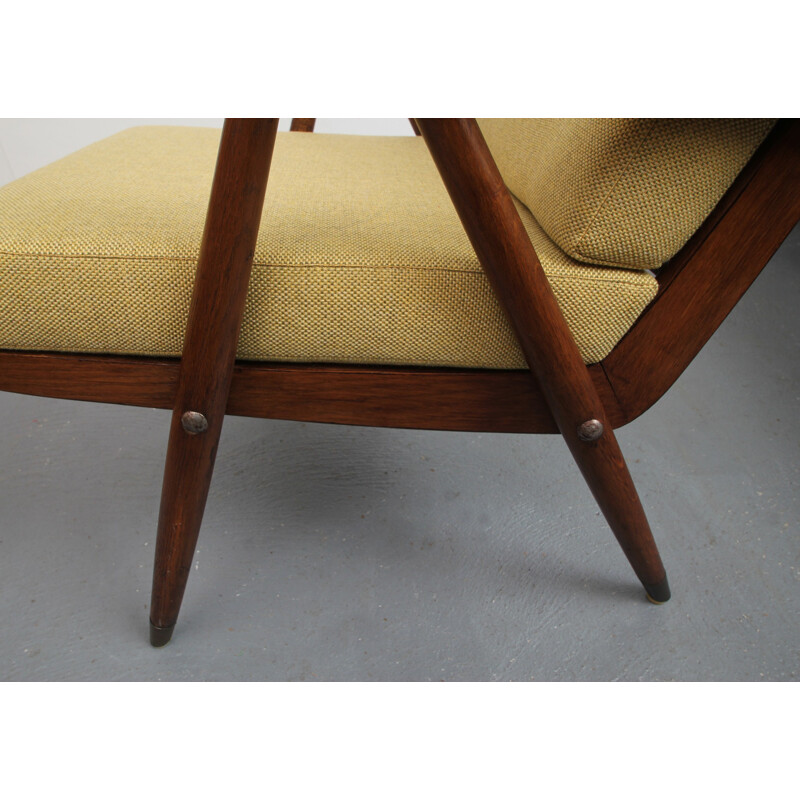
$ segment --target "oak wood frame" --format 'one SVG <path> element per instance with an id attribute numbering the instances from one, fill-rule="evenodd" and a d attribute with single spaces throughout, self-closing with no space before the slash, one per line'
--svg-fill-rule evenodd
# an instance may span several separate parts
<path id="1" fill-rule="evenodd" d="M 515 328 L 532 372 L 234 362 L 235 348 L 277 121 L 226 121 L 211 200 L 182 360 L 47 353 L 0 352 L 0 390 L 54 397 L 174 409 L 161 509 L 151 619 L 153 644 L 165 644 L 175 623 L 201 519 L 224 413 L 272 418 L 382 426 L 458 430 L 552 433 L 560 430 L 649 595 L 657 600 L 670 596 L 663 568 L 612 430 L 639 416 L 663 395 L 707 341 L 800 218 L 800 125 L 796 120 L 780 122 L 698 232 L 659 274 L 659 294 L 611 354 L 600 363 L 585 368 L 478 127 L 472 120 L 416 120 L 475 248 Z M 202 410 L 209 418 L 209 431 L 194 437 L 182 429 L 181 416 L 185 410 Z M 576 434 L 578 424 L 589 418 L 600 420 L 606 428 L 599 440 L 585 443 Z M 241 227 L 247 233 L 235 243 Z"/>

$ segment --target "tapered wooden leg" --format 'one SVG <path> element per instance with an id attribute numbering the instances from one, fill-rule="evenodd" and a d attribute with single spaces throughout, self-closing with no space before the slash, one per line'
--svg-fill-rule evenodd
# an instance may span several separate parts
<path id="1" fill-rule="evenodd" d="M 670 592 L 665 570 L 634 484 L 613 431 L 608 427 L 597 441 L 586 442 L 570 437 L 565 437 L 572 453 L 601 510 L 651 601 L 660 604 L 670 599 Z"/>
<path id="2" fill-rule="evenodd" d="M 513 326 L 532 373 L 546 399 L 554 419 L 619 542 L 651 599 L 661 603 L 670 598 L 666 575 L 637 494 L 601 402 L 512 199 L 475 120 L 416 119 L 418 125 L 478 257 Z"/>
<path id="3" fill-rule="evenodd" d="M 174 411 L 166 459 L 158 526 L 150 617 L 150 640 L 154 646 L 163 646 L 169 642 L 178 616 L 194 554 L 210 485 L 222 424 L 221 416 L 203 433 L 191 434 L 184 429 L 181 412 Z"/>
<path id="4" fill-rule="evenodd" d="M 278 119 L 257 120 L 226 120 L 223 129 L 190 306 L 173 411 L 162 492 L 151 607 L 151 644 L 161 646 L 168 642 L 177 619 L 193 557 L 212 474 L 226 408 L 277 127 Z"/>

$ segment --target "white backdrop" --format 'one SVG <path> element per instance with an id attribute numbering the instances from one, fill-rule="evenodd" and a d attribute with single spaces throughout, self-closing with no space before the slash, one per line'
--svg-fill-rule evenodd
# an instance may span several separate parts
<path id="1" fill-rule="evenodd" d="M 191 125 L 221 127 L 222 119 L 117 119 L 0 119 L 0 185 L 7 183 L 85 146 L 131 126 L 146 124 Z M 347 133 L 377 135 L 412 135 L 413 132 L 407 119 L 385 119 L 319 119 L 315 130 L 321 133 Z M 281 119 L 280 130 L 289 130 L 290 119 Z"/>

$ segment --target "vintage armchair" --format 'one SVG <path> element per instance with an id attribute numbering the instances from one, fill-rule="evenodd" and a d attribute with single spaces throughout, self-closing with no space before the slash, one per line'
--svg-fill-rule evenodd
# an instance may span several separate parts
<path id="1" fill-rule="evenodd" d="M 313 134 L 314 120 L 295 120 L 289 133 L 277 134 L 277 120 L 226 120 L 222 134 L 211 129 L 142 127 L 119 133 L 0 189 L 0 390 L 53 397 L 173 409 L 157 537 L 150 620 L 152 645 L 166 645 L 175 626 L 197 540 L 225 414 L 346 424 L 431 429 L 562 434 L 649 599 L 660 604 L 670 598 L 667 576 L 613 430 L 641 415 L 666 392 L 717 328 L 800 218 L 800 123 L 786 120 L 518 120 L 420 119 L 411 122 L 418 137 L 363 137 Z"/>

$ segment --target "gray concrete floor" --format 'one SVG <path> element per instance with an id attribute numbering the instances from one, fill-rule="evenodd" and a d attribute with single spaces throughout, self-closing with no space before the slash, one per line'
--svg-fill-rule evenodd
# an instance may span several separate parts
<path id="1" fill-rule="evenodd" d="M 0 664 L 0 677 L 20 681 L 71 680 L 585 681 L 690 680 L 735 681 L 796 680 L 800 666 L 799 408 L 800 390 L 800 227 L 667 397 L 619 434 L 670 575 L 674 600 L 659 608 L 648 603 L 559 438 L 401 431 L 228 418 L 196 559 L 174 640 L 157 651 L 147 644 L 148 603 L 157 511 L 169 413 L 0 394 Z"/>

